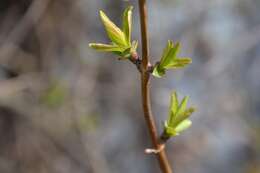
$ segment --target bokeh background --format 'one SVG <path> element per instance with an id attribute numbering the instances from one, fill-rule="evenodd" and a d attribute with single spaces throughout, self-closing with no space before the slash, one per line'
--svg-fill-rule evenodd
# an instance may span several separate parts
<path id="1" fill-rule="evenodd" d="M 134 29 L 133 38 L 140 40 L 137 0 L 0 0 L 0 173 L 146 173 L 156 173 L 160 171 L 153 155 L 144 155 L 144 149 L 151 146 L 141 109 L 139 75 L 134 66 L 126 61 L 117 61 L 117 57 L 109 54 L 98 53 L 88 47 L 89 41 L 108 42 L 104 29 L 98 15 L 98 10 L 103 9 L 112 20 L 119 25 L 124 8 L 130 4 L 134 4 Z M 192 117 L 193 126 L 175 139 L 169 141 L 167 148 L 169 158 L 176 173 L 260 173 L 260 45 L 260 0 L 254 0 L 148 0 L 150 45 L 152 62 L 157 62 L 168 39 L 182 42 L 182 56 L 192 57 L 194 63 L 186 69 L 168 72 L 165 79 L 152 79 L 152 105 L 158 128 L 162 130 L 162 122 L 166 119 L 168 112 L 169 96 L 172 90 L 177 90 L 181 96 L 190 95 L 190 103 L 199 109 Z"/>

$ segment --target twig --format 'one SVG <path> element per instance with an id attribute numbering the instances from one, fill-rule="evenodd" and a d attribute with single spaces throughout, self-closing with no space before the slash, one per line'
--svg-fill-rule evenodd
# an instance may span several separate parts
<path id="1" fill-rule="evenodd" d="M 162 144 L 160 144 L 160 140 L 158 138 L 157 131 L 151 109 L 150 96 L 149 80 L 150 76 L 149 69 L 149 59 L 148 38 L 147 19 L 147 15 L 146 0 L 139 0 L 140 23 L 141 27 L 142 47 L 142 55 L 141 78 L 142 98 L 142 102 L 145 120 L 148 127 L 148 128 L 153 145 L 156 148 L 154 149 L 161 152 L 155 153 L 157 154 L 157 158 L 162 172 L 165 173 L 172 173 L 172 171 L 164 149 L 165 148 L 161 149 Z"/>

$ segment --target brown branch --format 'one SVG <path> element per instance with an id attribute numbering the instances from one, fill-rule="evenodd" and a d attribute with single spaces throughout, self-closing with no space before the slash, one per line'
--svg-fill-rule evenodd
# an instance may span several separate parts
<path id="1" fill-rule="evenodd" d="M 149 80 L 150 76 L 149 69 L 149 59 L 148 38 L 147 19 L 147 15 L 146 0 L 139 0 L 140 23 L 141 27 L 142 47 L 142 56 L 141 77 L 142 98 L 142 102 L 145 120 L 148 127 L 148 128 L 153 145 L 155 149 L 159 151 L 156 155 L 162 172 L 165 173 L 172 173 L 172 171 L 164 149 L 165 148 L 161 149 L 163 144 L 161 143 L 159 137 L 158 139 L 157 131 L 151 109 L 150 96 Z"/>

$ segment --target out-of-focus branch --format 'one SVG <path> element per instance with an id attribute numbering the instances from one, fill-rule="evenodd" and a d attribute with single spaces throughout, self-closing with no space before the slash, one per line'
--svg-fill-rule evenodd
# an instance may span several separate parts
<path id="1" fill-rule="evenodd" d="M 14 44 L 19 44 L 30 31 L 34 25 L 38 22 L 44 13 L 49 4 L 50 0 L 34 0 L 24 16 L 18 23 L 10 33 L 7 38 L 2 44 L 0 47 L 0 63 L 2 63 L 6 61 L 9 57 L 15 53 L 17 48 Z"/>
<path id="2" fill-rule="evenodd" d="M 43 87 L 44 87 L 44 79 L 40 78 L 41 75 L 32 73 L 32 74 L 21 75 L 21 76 L 11 79 L 4 80 L 0 80 L 0 101 L 4 100 L 14 94 L 16 94 L 20 92 L 22 92 L 29 89 L 39 89 Z"/>

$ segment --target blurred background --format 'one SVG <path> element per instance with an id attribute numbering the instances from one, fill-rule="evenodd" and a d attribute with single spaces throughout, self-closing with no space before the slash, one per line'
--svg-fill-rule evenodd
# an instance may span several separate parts
<path id="1" fill-rule="evenodd" d="M 123 9 L 130 4 L 134 4 L 134 28 L 133 39 L 140 39 L 137 0 L 101 0 L 1 0 L 0 5 L 0 173 L 7 173 L 155 173 L 159 172 L 157 162 L 153 155 L 144 155 L 144 149 L 151 147 L 143 117 L 140 99 L 140 81 L 138 72 L 132 64 L 126 61 L 117 61 L 117 57 L 109 54 L 98 53 L 88 47 L 88 42 L 108 42 L 106 35 L 98 14 L 99 9 L 103 9 L 109 17 L 120 26 Z M 176 173 L 260 173 L 260 32 L 260 0 L 254 0 L 159 0 L 148 0 L 149 16 L 150 52 L 152 63 L 158 61 L 168 39 L 182 42 L 182 56 L 192 57 L 193 64 L 183 70 L 169 71 L 164 79 L 152 79 L 152 105 L 158 128 L 162 131 L 162 122 L 167 118 L 170 92 L 176 89 L 181 96 L 190 95 L 190 105 L 195 105 L 199 110 L 192 116 L 193 126 L 181 135 L 169 141 L 167 148 L 169 158 Z"/>

